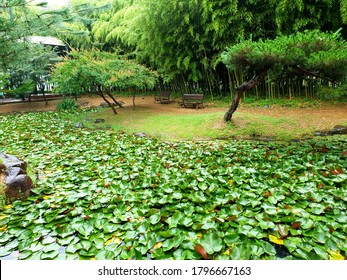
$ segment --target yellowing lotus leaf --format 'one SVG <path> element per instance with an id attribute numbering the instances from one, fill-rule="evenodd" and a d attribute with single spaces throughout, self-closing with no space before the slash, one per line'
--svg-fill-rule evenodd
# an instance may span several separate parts
<path id="1" fill-rule="evenodd" d="M 271 235 L 267 236 L 269 237 L 269 241 L 271 242 L 279 245 L 283 245 L 284 243 L 285 242 L 281 239 L 276 237 L 276 236 Z"/>
<path id="2" fill-rule="evenodd" d="M 326 251 L 329 253 L 329 259 L 332 260 L 345 260 L 345 258 L 338 252 L 333 251 L 331 250 Z"/>

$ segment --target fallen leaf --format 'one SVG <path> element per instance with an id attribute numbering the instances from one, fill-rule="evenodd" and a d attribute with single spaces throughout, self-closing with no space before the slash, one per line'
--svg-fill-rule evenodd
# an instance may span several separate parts
<path id="1" fill-rule="evenodd" d="M 265 197 L 270 197 L 272 195 L 271 191 L 267 190 L 264 194 Z"/>
<path id="2" fill-rule="evenodd" d="M 231 253 L 232 252 L 232 248 L 228 248 L 225 252 L 221 253 L 224 255 L 228 255 L 228 257 Z"/>
<path id="3" fill-rule="evenodd" d="M 158 249 L 162 247 L 163 242 L 157 242 L 150 251 L 151 252 L 153 252 Z"/>
<path id="4" fill-rule="evenodd" d="M 1 220 L 7 217 L 7 215 L 0 215 L 0 220 Z"/>
<path id="5" fill-rule="evenodd" d="M 294 222 L 291 227 L 293 229 L 298 229 L 300 227 L 301 223 L 299 222 Z"/>
<path id="6" fill-rule="evenodd" d="M 345 258 L 338 252 L 333 251 L 331 250 L 326 251 L 329 253 L 329 259 L 332 260 L 345 260 Z"/>
<path id="7" fill-rule="evenodd" d="M 281 239 L 286 238 L 284 237 L 288 236 L 288 230 L 286 226 L 284 225 L 278 225 L 278 231 L 281 236 Z"/>
<path id="8" fill-rule="evenodd" d="M 271 235 L 267 236 L 269 237 L 269 241 L 271 242 L 279 245 L 283 245 L 284 243 L 284 241 L 283 240 L 276 237 L 276 236 Z"/>
<path id="9" fill-rule="evenodd" d="M 205 250 L 201 245 L 197 244 L 195 247 L 195 249 L 203 258 L 204 259 L 206 260 L 207 258 L 207 254 Z"/>
<path id="10" fill-rule="evenodd" d="M 122 240 L 119 238 L 115 236 L 113 236 L 105 242 L 105 245 L 107 245 L 111 243 L 119 244 L 122 243 Z"/>

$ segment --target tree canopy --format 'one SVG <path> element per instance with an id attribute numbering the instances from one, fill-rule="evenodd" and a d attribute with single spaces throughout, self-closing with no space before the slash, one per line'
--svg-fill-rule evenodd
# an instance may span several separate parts
<path id="1" fill-rule="evenodd" d="M 14 89 L 20 86 L 23 81 L 30 80 L 34 83 L 38 82 L 41 75 L 48 75 L 51 64 L 56 60 L 57 56 L 50 46 L 47 48 L 42 45 L 34 44 L 30 41 L 30 36 L 43 36 L 56 35 L 56 29 L 66 15 L 62 10 L 47 10 L 45 2 L 35 4 L 31 1 L 17 0 L 6 0 L 1 2 L 0 7 L 0 72 L 9 74 L 7 76 L 10 81 L 9 87 Z"/>
<path id="2" fill-rule="evenodd" d="M 295 34 L 287 36 L 280 36 L 272 40 L 260 40 L 256 42 L 249 40 L 228 48 L 221 56 L 222 61 L 231 69 L 242 69 L 256 74 L 253 78 L 237 87 L 235 96 L 232 104 L 225 116 L 226 121 L 230 120 L 238 105 L 240 97 L 242 92 L 251 89 L 256 86 L 265 75 L 269 74 L 273 79 L 278 80 L 284 79 L 289 76 L 301 79 L 321 79 L 337 84 L 346 78 L 347 68 L 347 45 L 346 41 L 342 39 L 339 32 L 331 33 L 327 33 L 316 31 L 308 31 L 306 32 L 299 32 Z"/>
<path id="3" fill-rule="evenodd" d="M 113 104 L 107 100 L 107 96 L 117 103 L 112 96 L 111 91 L 115 89 L 150 89 L 155 86 L 157 79 L 157 73 L 131 60 L 122 58 L 114 54 L 95 50 L 92 52 L 84 52 L 72 51 L 69 58 L 67 58 L 62 62 L 55 65 L 52 75 L 53 80 L 57 85 L 56 91 L 73 95 L 79 95 L 85 93 L 94 93 L 100 95 L 110 106 L 116 114 Z"/>
<path id="4" fill-rule="evenodd" d="M 211 1 L 185 0 L 160 1 L 152 0 L 71 0 L 66 8 L 62 11 L 42 9 L 43 3 L 33 7 L 23 0 L 7 0 L 0 7 L 0 29 L 4 30 L 0 35 L 0 53 L 2 68 L 7 71 L 9 63 L 15 60 L 20 61 L 19 65 L 30 65 L 27 52 L 28 44 L 17 44 L 19 38 L 24 38 L 30 34 L 56 35 L 74 49 L 85 51 L 92 51 L 96 50 L 119 54 L 134 60 L 155 70 L 160 74 L 160 87 L 172 91 L 183 93 L 203 92 L 213 98 L 217 95 L 225 95 L 235 87 L 241 85 L 250 74 L 248 71 L 257 71 L 256 67 L 231 67 L 227 68 L 220 55 L 228 48 L 246 48 L 245 43 L 251 48 L 250 42 L 259 42 L 258 48 L 272 48 L 281 50 L 281 43 L 276 39 L 310 30 L 333 33 L 340 29 L 340 38 L 347 38 L 347 0 L 267 0 L 263 1 L 257 0 L 221 0 Z M 287 63 L 283 61 L 273 66 L 274 71 L 269 71 L 268 81 L 279 83 L 291 97 L 290 85 L 294 79 L 298 80 L 298 71 L 293 64 L 288 68 L 282 66 Z M 338 58 L 332 52 L 328 55 L 324 54 L 325 61 L 317 56 L 310 57 L 310 67 L 306 71 L 319 72 L 327 77 L 334 71 L 333 81 L 339 71 L 343 71 Z M 297 45 L 291 47 L 291 55 L 286 56 L 287 60 L 297 61 L 301 57 Z M 263 62 L 267 59 L 268 54 L 259 49 L 258 54 L 253 53 L 254 59 L 262 60 L 261 55 L 265 55 Z M 261 94 L 266 95 L 268 90 L 262 85 Z M 61 19 L 62 14 L 69 15 Z M 268 40 L 274 40 L 271 46 Z M 325 69 L 327 73 L 321 73 Z"/>

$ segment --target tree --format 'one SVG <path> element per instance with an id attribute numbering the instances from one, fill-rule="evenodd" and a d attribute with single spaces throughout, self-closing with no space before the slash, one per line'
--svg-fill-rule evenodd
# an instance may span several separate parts
<path id="1" fill-rule="evenodd" d="M 301 79 L 321 79 L 337 84 L 346 78 L 347 70 L 347 44 L 345 40 L 341 38 L 340 32 L 332 33 L 325 33 L 317 31 L 308 31 L 303 33 L 299 32 L 293 35 L 285 36 L 279 36 L 272 40 L 260 40 L 256 42 L 248 40 L 229 48 L 221 56 L 222 61 L 231 69 L 241 69 L 250 73 L 257 73 L 252 78 L 237 87 L 230 107 L 224 117 L 225 121 L 230 121 L 239 104 L 242 93 L 255 87 L 267 75 L 272 75 L 277 81 L 288 75 L 297 77 Z"/>
<path id="2" fill-rule="evenodd" d="M 107 14 L 111 7 L 110 0 L 70 0 L 68 6 L 66 7 L 69 15 L 69 20 L 64 22 L 59 30 L 59 36 L 64 39 L 72 49 L 86 50 L 87 49 L 96 49 L 103 50 L 106 43 L 105 41 L 101 41 L 97 38 L 92 30 L 94 25 L 96 21 L 103 17 L 105 13 Z"/>
<path id="3" fill-rule="evenodd" d="M 344 12 L 346 9 L 346 0 L 290 0 L 292 1 L 284 0 L 272 0 L 275 4 L 275 18 L 279 32 L 283 34 L 291 34 L 300 31 L 318 29 L 322 31 L 332 31 L 342 27 L 343 22 Z"/>
<path id="4" fill-rule="evenodd" d="M 56 89 L 60 92 L 69 94 L 78 95 L 85 93 L 94 93 L 103 98 L 116 115 L 117 113 L 114 105 L 123 106 L 116 101 L 112 94 L 113 89 L 149 89 L 154 87 L 157 79 L 157 74 L 149 69 L 130 60 L 123 59 L 114 54 L 94 50 L 93 52 L 80 52 L 74 51 L 70 53 L 70 58 L 66 58 L 63 62 L 56 64 L 52 73 L 53 80 L 57 85 Z M 109 101 L 109 97 L 113 102 Z"/>
<path id="5" fill-rule="evenodd" d="M 168 1 L 156 1 L 152 0 L 132 1 L 116 0 L 114 4 L 114 8 L 109 16 L 95 23 L 93 30 L 97 38 L 106 40 L 108 44 L 117 44 L 123 47 L 127 45 L 138 60 L 157 69 L 162 76 L 164 81 L 182 85 L 184 91 L 193 91 L 198 89 L 209 92 L 219 91 L 220 84 L 214 68 L 220 51 L 243 36 L 239 28 L 242 21 L 238 15 L 237 0 L 202 1 L 192 0 L 182 1 L 178 0 Z"/>
<path id="6" fill-rule="evenodd" d="M 47 74 L 51 65 L 56 59 L 56 55 L 52 48 L 48 48 L 30 42 L 30 37 L 34 35 L 44 36 L 49 35 L 56 35 L 56 28 L 66 15 L 64 10 L 47 10 L 45 2 L 36 4 L 33 4 L 33 1 L 17 0 L 3 0 L 0 5 L 0 72 L 9 74 L 11 82 L 8 86 L 12 89 L 17 89 L 24 81 L 28 81 L 24 84 L 28 85 L 30 80 L 34 84 L 39 81 L 40 77 Z"/>
<path id="7" fill-rule="evenodd" d="M 223 63 L 219 63 L 219 54 L 227 47 L 250 37 L 254 40 L 263 39 L 273 39 L 278 35 L 283 35 L 314 28 L 325 31 L 333 31 L 346 24 L 346 0 L 246 0 L 242 1 L 234 0 L 218 0 L 214 1 L 202 0 L 177 0 L 167 1 L 145 0 L 105 0 L 101 2 L 93 0 L 90 5 L 104 5 L 111 4 L 109 8 L 97 10 L 86 14 L 87 21 L 77 16 L 76 30 L 88 35 L 80 38 L 72 32 L 67 38 L 75 48 L 93 48 L 125 54 L 155 69 L 160 73 L 165 85 L 171 90 L 183 92 L 201 91 L 205 93 L 210 92 L 211 96 L 227 92 L 231 84 L 243 82 L 239 70 L 229 73 Z M 79 12 L 78 4 L 85 3 L 87 0 L 72 0 L 76 8 L 74 13 L 80 15 L 83 11 Z"/>

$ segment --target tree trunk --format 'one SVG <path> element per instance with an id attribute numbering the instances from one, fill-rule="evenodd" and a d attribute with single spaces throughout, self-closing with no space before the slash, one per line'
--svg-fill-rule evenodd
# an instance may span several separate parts
<path id="1" fill-rule="evenodd" d="M 97 93 L 97 95 L 101 96 L 103 99 L 108 105 L 112 110 L 115 116 L 116 115 L 118 114 L 113 104 L 106 98 L 102 92 L 98 92 L 100 93 Z"/>
<path id="2" fill-rule="evenodd" d="M 230 107 L 224 116 L 224 121 L 230 121 L 234 112 L 236 111 L 241 97 L 244 92 L 249 90 L 253 88 L 257 85 L 258 85 L 261 80 L 266 76 L 268 69 L 269 68 L 265 68 L 261 70 L 259 74 L 253 77 L 253 78 L 246 82 L 236 88 L 236 91 L 232 101 L 232 103 Z"/>
<path id="3" fill-rule="evenodd" d="M 46 97 L 44 90 L 43 92 L 43 96 L 45 101 L 45 105 L 48 106 L 48 101 Z"/>
<path id="4" fill-rule="evenodd" d="M 135 92 L 133 89 L 132 92 L 133 100 L 132 98 L 133 104 L 133 110 L 135 110 L 135 99 L 136 95 L 135 97 Z"/>
<path id="5" fill-rule="evenodd" d="M 110 90 L 107 90 L 107 94 L 113 101 L 118 107 L 123 108 L 123 105 L 116 100 L 111 93 Z"/>

